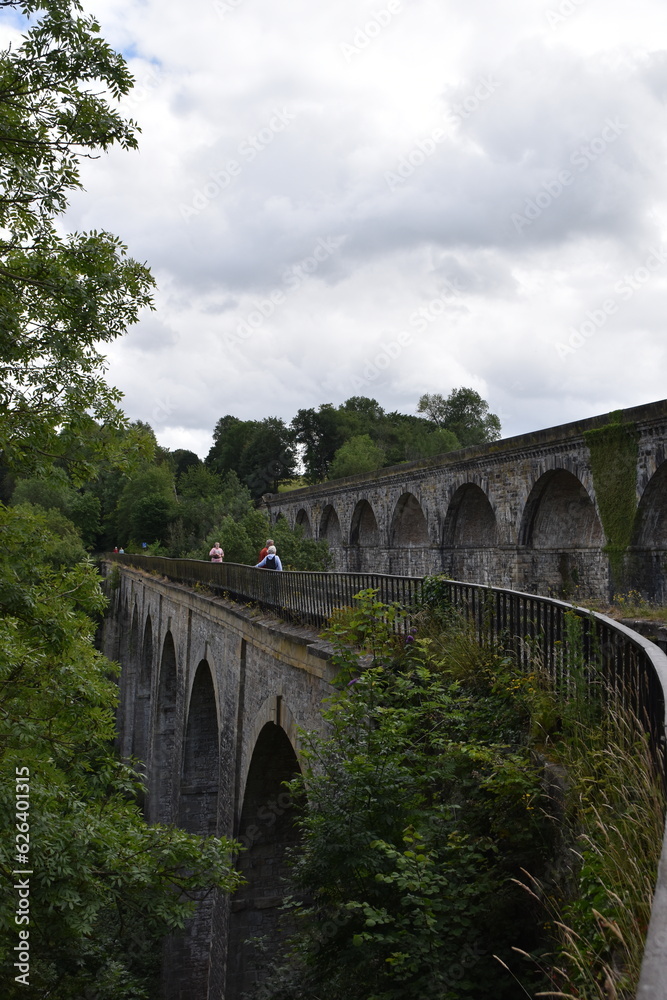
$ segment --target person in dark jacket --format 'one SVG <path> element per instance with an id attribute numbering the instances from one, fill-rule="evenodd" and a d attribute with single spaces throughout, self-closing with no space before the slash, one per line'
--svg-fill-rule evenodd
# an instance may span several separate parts
<path id="1" fill-rule="evenodd" d="M 275 545 L 270 545 L 266 556 L 257 564 L 255 568 L 260 568 L 273 569 L 282 571 L 282 565 L 280 559 L 276 553 L 276 549 Z"/>

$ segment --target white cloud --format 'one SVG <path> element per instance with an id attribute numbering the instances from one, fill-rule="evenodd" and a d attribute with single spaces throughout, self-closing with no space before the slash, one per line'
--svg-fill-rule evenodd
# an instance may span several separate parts
<path id="1" fill-rule="evenodd" d="M 667 12 L 657 1 L 547 0 L 472 0 L 464 5 L 402 0 L 391 11 L 384 0 L 322 6 L 296 0 L 279 8 L 265 0 L 198 0 L 186 7 L 171 0 L 100 0 L 94 7 L 107 40 L 127 54 L 139 85 L 127 108 L 141 124 L 140 153 L 115 152 L 85 167 L 86 192 L 74 198 L 68 222 L 79 228 L 109 228 L 127 242 L 133 255 L 151 264 L 159 283 L 157 309 L 109 350 L 110 379 L 125 391 L 128 414 L 152 422 L 162 443 L 206 451 L 216 419 L 228 412 L 246 418 L 277 414 L 289 419 L 299 409 L 365 392 L 390 409 L 414 410 L 420 393 L 473 384 L 501 414 L 506 433 L 515 433 L 661 397 L 667 267 L 656 270 L 575 352 L 559 358 L 557 350 L 648 256 L 667 242 L 664 165 L 667 88 Z M 293 276 L 323 240 L 340 244 L 297 283 Z M 279 299 L 247 338 L 238 340 L 238 328 L 273 296 Z M 410 317 L 441 300 L 423 328 Z"/>

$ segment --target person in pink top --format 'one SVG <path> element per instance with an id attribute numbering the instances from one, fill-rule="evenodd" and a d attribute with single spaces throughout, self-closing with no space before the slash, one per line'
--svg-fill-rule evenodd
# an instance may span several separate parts
<path id="1" fill-rule="evenodd" d="M 220 546 L 220 542 L 215 542 L 214 547 L 210 550 L 209 555 L 212 563 L 222 563 L 224 556 L 224 552 Z"/>

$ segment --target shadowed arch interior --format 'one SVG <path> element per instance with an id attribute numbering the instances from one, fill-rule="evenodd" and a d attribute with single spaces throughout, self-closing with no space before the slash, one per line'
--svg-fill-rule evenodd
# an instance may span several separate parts
<path id="1" fill-rule="evenodd" d="M 633 545 L 643 548 L 654 549 L 667 549 L 667 462 L 663 462 L 656 471 L 645 488 L 639 503 L 635 524 L 633 540 Z"/>
<path id="2" fill-rule="evenodd" d="M 580 480 L 570 472 L 563 469 L 558 469 L 546 473 L 535 483 L 524 508 L 520 534 L 520 543 L 538 549 L 581 549 L 601 547 L 604 543 L 604 533 L 591 498 Z"/>
<path id="3" fill-rule="evenodd" d="M 297 513 L 295 522 L 297 527 L 301 528 L 303 532 L 303 537 L 308 538 L 312 538 L 312 528 L 308 512 L 302 507 Z"/>
<path id="4" fill-rule="evenodd" d="M 139 615 L 137 607 L 135 603 L 133 611 L 129 642 L 129 656 L 134 659 L 139 655 Z"/>
<path id="5" fill-rule="evenodd" d="M 491 547 L 496 545 L 498 540 L 497 523 L 495 514 L 487 496 L 480 487 L 472 483 L 467 483 L 458 488 L 451 499 L 445 519 L 443 541 L 445 547 Z"/>
<path id="6" fill-rule="evenodd" d="M 163 645 L 158 682 L 157 701 L 154 725 L 154 742 L 151 766 L 150 807 L 150 817 L 153 822 L 169 823 L 174 821 L 174 788 L 177 700 L 178 688 L 176 654 L 172 633 L 167 631 Z"/>
<path id="7" fill-rule="evenodd" d="M 191 693 L 183 754 L 179 802 L 179 825 L 189 832 L 206 836 L 215 835 L 217 826 L 218 789 L 219 781 L 219 728 L 215 692 L 210 668 L 207 660 L 202 660 L 198 665 Z"/>
<path id="8" fill-rule="evenodd" d="M 337 513 L 333 506 L 330 504 L 325 507 L 321 517 L 320 526 L 319 539 L 325 539 L 329 544 L 336 545 L 341 544 L 342 536 L 341 528 L 339 518 Z"/>
<path id="9" fill-rule="evenodd" d="M 152 623 L 150 613 L 146 619 L 136 679 L 135 695 L 133 717 L 133 735 L 131 753 L 145 766 L 148 758 L 150 728 L 153 646 Z M 138 641 L 139 626 L 137 617 L 136 635 L 131 636 L 131 643 Z"/>
<path id="10" fill-rule="evenodd" d="M 260 732 L 252 757 L 248 774 L 237 838 L 247 848 L 239 856 L 237 864 L 247 882 L 233 897 L 229 934 L 229 958 L 226 1000 L 239 1000 L 243 993 L 252 990 L 259 980 L 261 974 L 260 965 L 268 964 L 286 932 L 279 925 L 281 918 L 280 908 L 285 894 L 284 879 L 287 873 L 285 855 L 287 848 L 296 845 L 299 841 L 291 795 L 282 783 L 301 773 L 295 753 L 285 731 L 274 723 L 267 723 Z M 248 939 L 255 936 L 264 936 L 268 945 L 268 952 L 261 953 Z"/>
<path id="11" fill-rule="evenodd" d="M 119 659 L 122 666 L 120 681 L 121 701 L 119 706 L 118 727 L 120 734 L 120 750 L 124 759 L 128 759 L 132 756 L 135 725 L 135 712 L 136 708 L 140 645 L 139 634 L 139 617 L 136 603 L 132 606 L 131 621 L 129 617 L 130 612 L 127 601 L 124 606 L 126 610 L 123 617 L 123 624 L 127 623 L 127 627 L 121 643 L 121 654 Z"/>
<path id="12" fill-rule="evenodd" d="M 351 521 L 350 544 L 353 545 L 378 547 L 380 541 L 377 520 L 370 503 L 365 498 L 356 504 Z"/>
<path id="13" fill-rule="evenodd" d="M 122 600 L 122 610 L 120 618 L 121 626 L 118 644 L 119 655 L 118 658 L 121 663 L 127 662 L 130 649 L 132 630 L 132 626 L 130 622 L 130 612 L 127 597 Z"/>
<path id="14" fill-rule="evenodd" d="M 404 493 L 398 500 L 392 519 L 390 533 L 390 545 L 397 547 L 416 546 L 427 546 L 430 542 L 426 518 L 419 502 L 412 493 Z"/>

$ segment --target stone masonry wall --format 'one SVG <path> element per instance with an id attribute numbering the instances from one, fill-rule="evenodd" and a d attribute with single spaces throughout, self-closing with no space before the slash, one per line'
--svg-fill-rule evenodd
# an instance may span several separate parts
<path id="1" fill-rule="evenodd" d="M 610 598 L 612 579 L 605 534 L 585 434 L 619 417 L 608 414 L 586 420 L 371 473 L 263 498 L 271 519 L 285 517 L 291 525 L 300 524 L 312 538 L 327 538 L 332 552 L 335 570 L 410 575 L 443 573 L 454 578 L 556 596 Z M 632 426 L 637 436 L 636 500 L 638 507 L 635 545 L 626 560 L 634 575 L 631 580 L 649 596 L 664 596 L 667 548 L 667 400 L 621 412 L 620 419 Z"/>
<path id="2" fill-rule="evenodd" d="M 243 949 L 245 923 L 256 932 L 274 933 L 281 894 L 282 856 L 293 835 L 288 804 L 279 800 L 281 784 L 299 768 L 299 729 L 310 730 L 321 727 L 321 701 L 330 693 L 333 674 L 328 647 L 312 632 L 252 614 L 248 609 L 123 566 L 109 577 L 111 605 L 102 634 L 102 652 L 121 662 L 118 744 L 126 756 L 136 747 L 145 748 L 146 790 L 145 812 L 149 819 L 178 823 L 195 832 L 240 837 L 250 848 L 249 882 L 235 899 L 207 899 L 183 933 L 170 939 L 165 949 L 163 1000 L 237 1000 L 241 986 L 252 981 L 254 957 Z M 276 765 L 265 788 L 257 774 L 257 754 L 271 754 L 271 746 L 280 747 Z M 235 943 L 235 962 L 226 988 L 230 921 Z M 143 666 L 149 696 L 139 698 L 139 669 Z M 143 640 L 150 622 L 149 663 Z M 248 779 L 254 757 L 256 777 Z M 274 743 L 267 742 L 267 733 L 274 733 Z"/>

